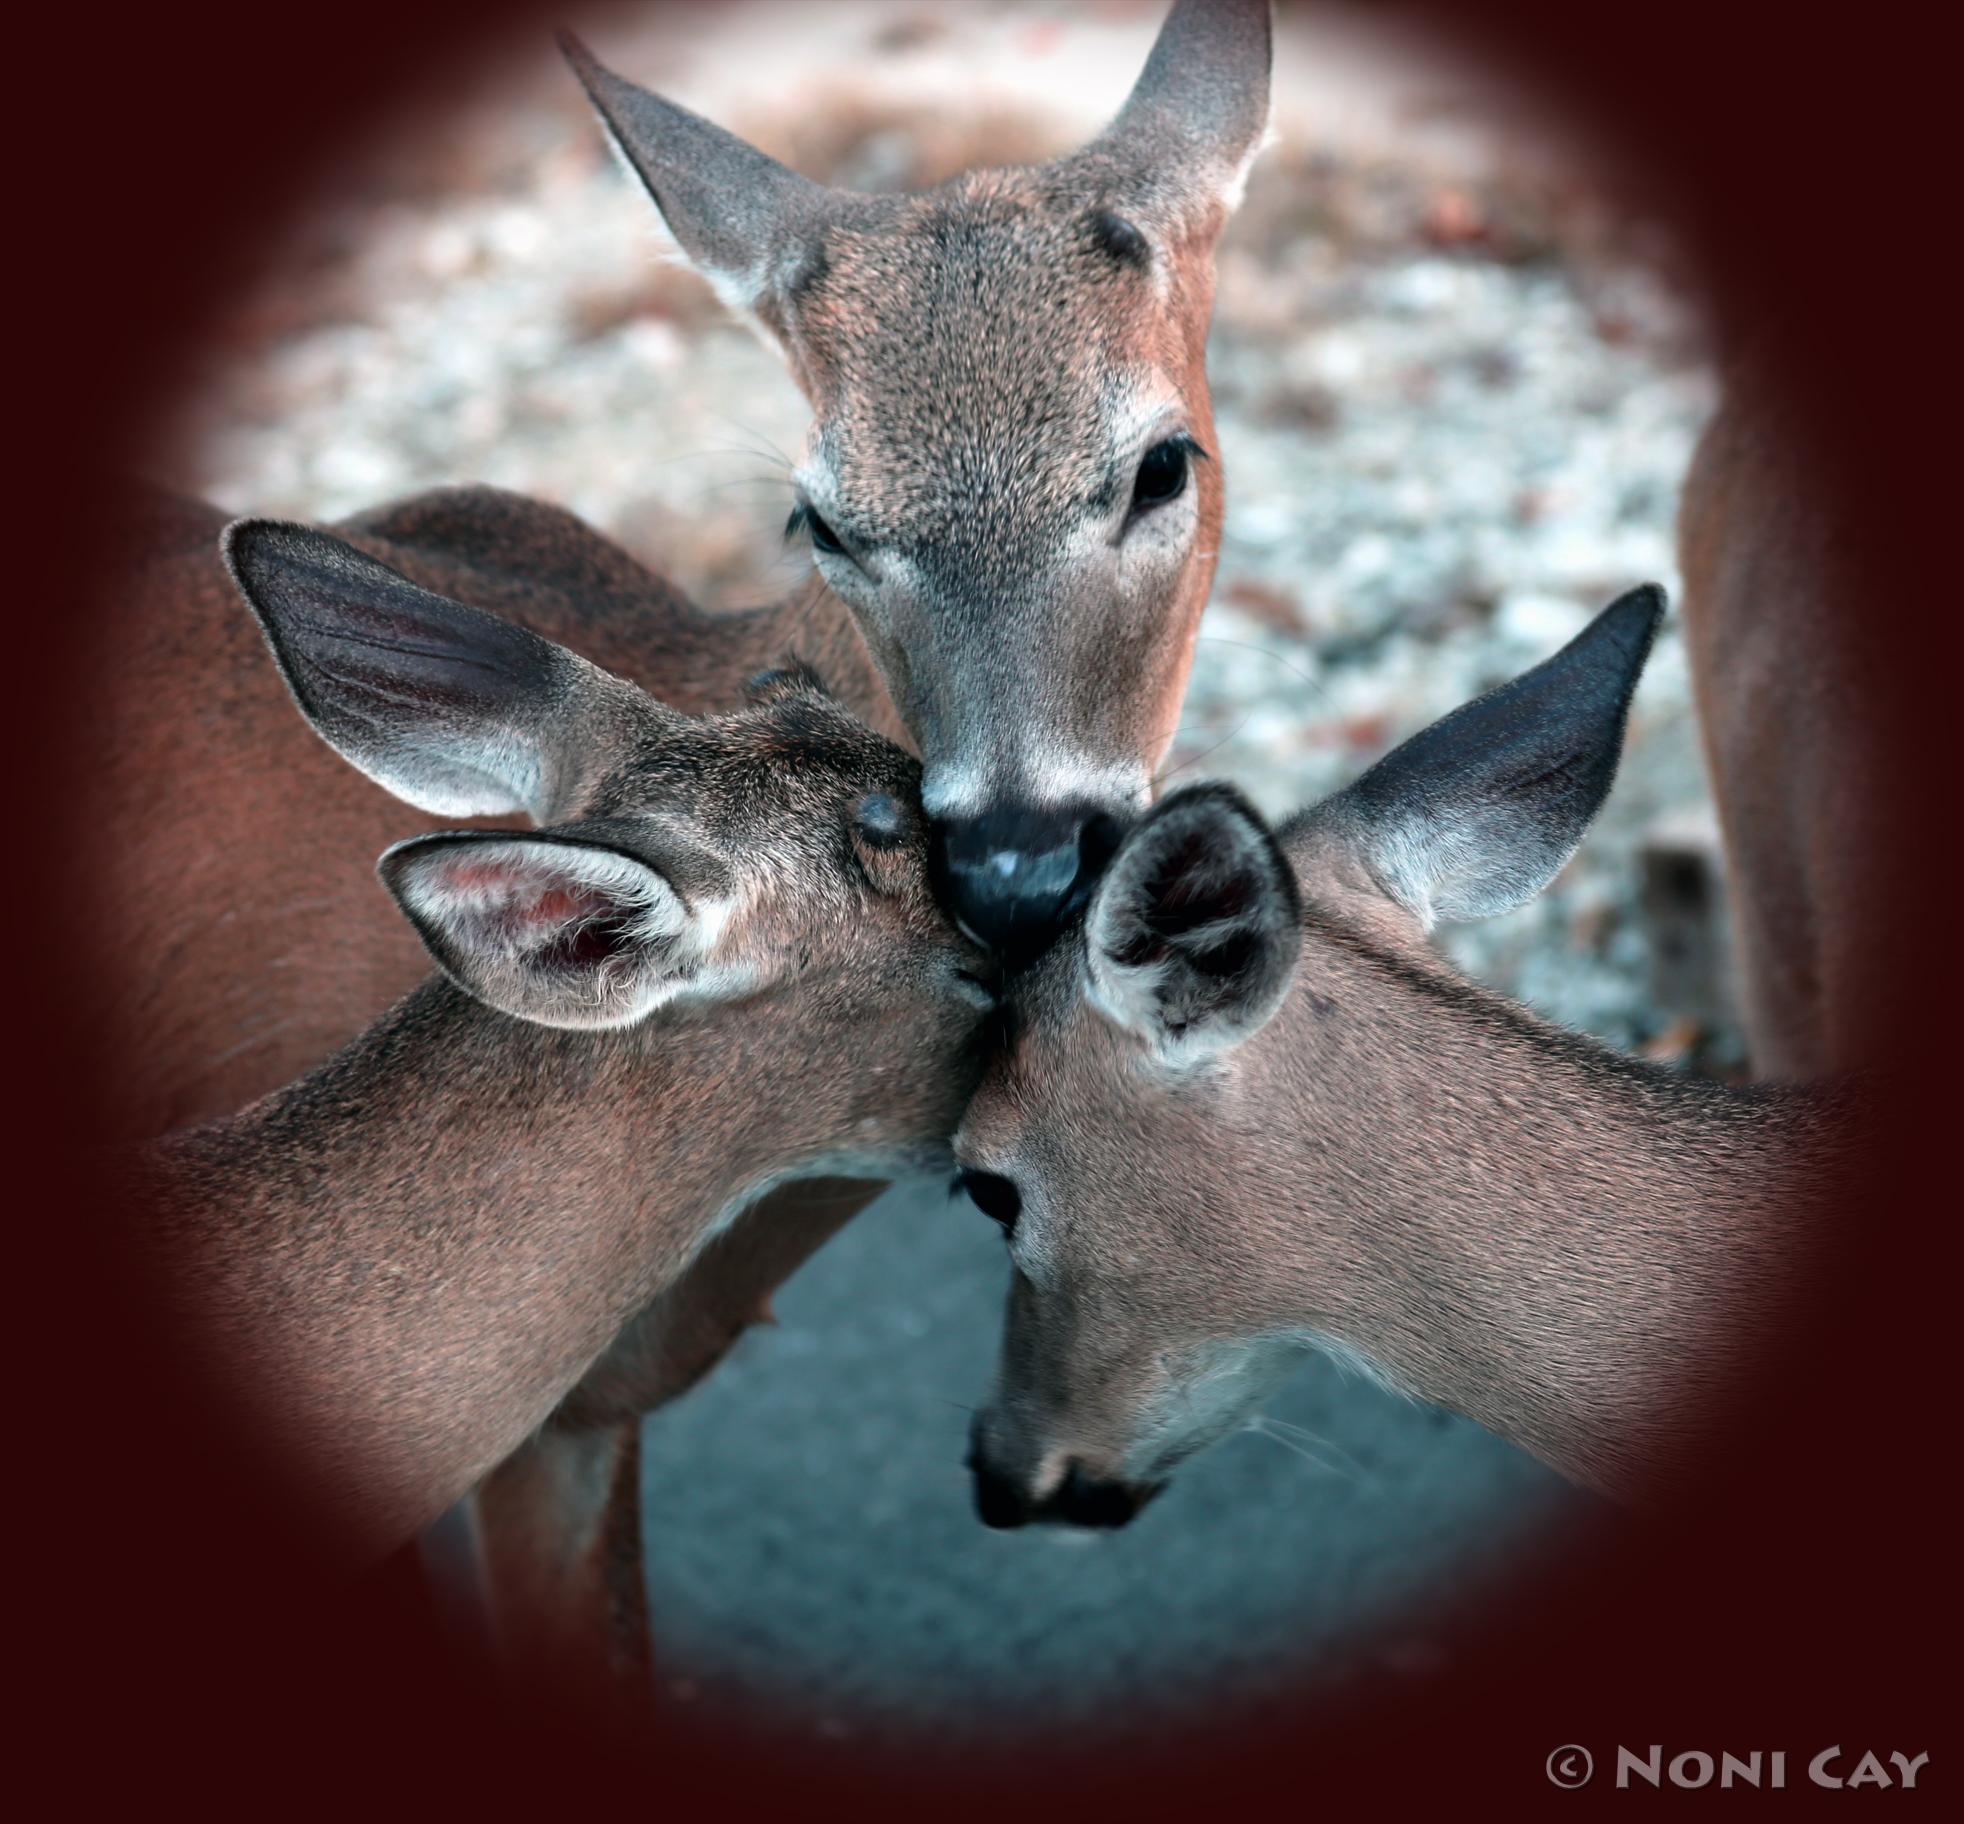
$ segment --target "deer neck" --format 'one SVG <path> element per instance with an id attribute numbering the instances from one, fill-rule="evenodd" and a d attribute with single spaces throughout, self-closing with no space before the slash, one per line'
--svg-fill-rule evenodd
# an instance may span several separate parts
<path id="1" fill-rule="evenodd" d="M 427 983 L 319 1070 L 229 1120 L 172 1137 L 151 1150 L 145 1169 L 160 1265 L 223 1376 L 291 1446 L 309 1480 L 347 1500 L 358 1537 L 386 1545 L 424 1524 L 538 1426 L 605 1346 L 721 1225 L 771 1184 L 830 1162 L 825 1143 L 843 1116 L 783 1063 L 799 1045 L 773 996 L 710 1010 L 666 1008 L 626 1033 L 545 1030 L 496 1014 L 440 980 Z"/>
<path id="2" fill-rule="evenodd" d="M 1749 1360 L 1810 1255 L 1822 1178 L 1838 1129 L 1820 1100 L 1777 1090 L 1737 1090 L 1666 1074 L 1552 1027 L 1426 960 L 1408 959 L 1312 915 L 1305 975 L 1278 1021 L 1261 1100 L 1279 1109 L 1294 1192 L 1276 1206 L 1306 1209 L 1312 1246 L 1292 1256 L 1293 1298 L 1313 1331 L 1399 1388 L 1468 1415 L 1586 1485 L 1623 1494 L 1670 1466 L 1700 1416 Z"/>

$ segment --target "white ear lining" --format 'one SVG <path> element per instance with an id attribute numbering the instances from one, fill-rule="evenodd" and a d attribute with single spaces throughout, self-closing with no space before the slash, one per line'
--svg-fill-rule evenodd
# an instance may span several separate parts
<path id="1" fill-rule="evenodd" d="M 384 753 L 369 760 L 337 744 L 336 749 L 352 766 L 396 797 L 428 814 L 446 817 L 495 816 L 519 810 L 539 821 L 547 812 L 548 783 L 543 757 L 535 744 L 509 731 L 500 739 L 480 739 L 470 743 L 399 735 Z"/>
<path id="2" fill-rule="evenodd" d="M 1253 168 L 1260 156 L 1272 146 L 1280 143 L 1280 135 L 1274 124 L 1272 100 L 1262 131 L 1232 171 L 1222 191 L 1222 199 L 1230 215 L 1238 210 L 1244 200 L 1248 181 Z"/>
<path id="3" fill-rule="evenodd" d="M 628 934 L 637 940 L 656 943 L 680 939 L 691 925 L 688 911 L 667 881 L 646 865 L 608 851 L 564 845 L 515 842 L 469 845 L 410 875 L 404 889 L 413 909 L 443 925 L 506 915 L 518 907 L 529 884 L 535 905 L 566 881 L 596 889 L 615 903 L 637 908 Z M 509 948 L 526 954 L 549 946 L 561 928 L 544 919 L 529 923 L 521 918 L 508 922 Z M 473 872 L 499 866 L 497 877 L 471 878 Z"/>

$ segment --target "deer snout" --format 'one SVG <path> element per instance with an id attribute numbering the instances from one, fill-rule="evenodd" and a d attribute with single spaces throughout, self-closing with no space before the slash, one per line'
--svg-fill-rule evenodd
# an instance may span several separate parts
<path id="1" fill-rule="evenodd" d="M 1160 1491 L 1164 1483 L 1135 1484 L 1096 1474 L 1075 1460 L 1068 1463 L 1060 1480 L 1039 1496 L 1025 1476 L 999 1466 L 990 1456 L 984 1427 L 979 1415 L 972 1433 L 967 1464 L 973 1475 L 976 1512 L 986 1526 L 1004 1531 L 1034 1523 L 1060 1523 L 1089 1528 L 1116 1528 L 1128 1524 Z"/>
<path id="2" fill-rule="evenodd" d="M 1011 805 L 995 807 L 978 815 L 945 818 L 937 826 L 937 866 L 948 908 L 976 939 L 1013 961 L 1024 961 L 1042 951 L 1082 907 L 1116 847 L 1122 830 L 1110 812 L 1086 805 L 1041 808 Z"/>

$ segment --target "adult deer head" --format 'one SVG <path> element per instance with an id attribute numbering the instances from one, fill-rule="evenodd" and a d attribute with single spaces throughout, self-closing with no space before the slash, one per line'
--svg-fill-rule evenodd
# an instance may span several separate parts
<path id="1" fill-rule="evenodd" d="M 852 194 L 811 182 L 703 119 L 610 73 L 573 39 L 564 48 L 620 150 L 691 262 L 781 346 L 816 416 L 795 474 L 794 526 L 808 533 L 819 573 L 852 610 L 924 760 L 923 802 L 937 827 L 945 893 L 975 934 L 1008 950 L 1042 947 L 1083 899 L 1171 741 L 1216 555 L 1224 497 L 1203 361 L 1217 240 L 1267 130 L 1270 35 L 1268 0 L 1178 0 L 1131 95 L 1108 130 L 1084 149 L 1039 167 L 971 171 L 917 196 Z"/>

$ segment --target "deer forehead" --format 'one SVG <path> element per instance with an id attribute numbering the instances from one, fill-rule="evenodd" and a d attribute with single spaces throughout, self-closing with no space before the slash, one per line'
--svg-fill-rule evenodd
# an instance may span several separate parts
<path id="1" fill-rule="evenodd" d="M 659 722 L 630 744 L 597 788 L 586 812 L 592 817 L 658 813 L 682 817 L 712 835 L 795 848 L 816 838 L 829 854 L 834 837 L 868 795 L 886 796 L 917 815 L 902 818 L 898 828 L 919 833 L 919 762 L 857 722 L 818 690 L 802 690 L 785 699 L 681 728 Z"/>
<path id="2" fill-rule="evenodd" d="M 1192 340 L 1171 318 L 1155 279 L 1098 246 L 1090 211 L 1057 218 L 1043 210 L 935 210 L 874 233 L 834 229 L 793 314 L 794 333 L 820 416 L 811 456 L 853 508 L 897 519 L 955 496 L 995 495 L 1003 486 L 1058 486 L 1079 497 L 1097 483 L 1149 402 L 1163 408 L 1202 382 L 1190 359 Z"/>
<path id="3" fill-rule="evenodd" d="M 957 1135 L 957 1155 L 965 1164 L 1009 1176 L 1084 1186 L 1152 1181 L 1165 1199 L 1188 1182 L 1223 1118 L 1241 1126 L 1259 1100 L 1267 1066 L 1247 1054 L 1272 1050 L 1259 1033 L 1231 1060 L 1207 1058 L 1176 1065 L 1157 1057 L 1139 1036 L 1104 1015 L 1090 998 L 1085 978 L 1083 930 L 1063 939 L 1013 983 L 1004 1033 Z M 1129 1228 L 1151 1228 L 1163 1212 L 1155 1204 L 1113 1212 L 1111 1219 Z M 1100 1225 L 1096 1200 L 1088 1208 L 1093 1231 Z"/>

